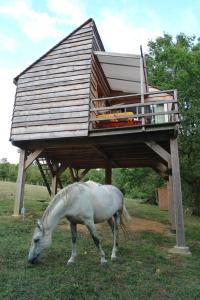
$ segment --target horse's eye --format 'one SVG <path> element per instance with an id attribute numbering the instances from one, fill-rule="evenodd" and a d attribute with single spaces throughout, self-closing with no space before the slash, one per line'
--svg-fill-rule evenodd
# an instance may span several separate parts
<path id="1" fill-rule="evenodd" d="M 34 242 L 37 243 L 39 242 L 39 239 L 34 239 Z"/>

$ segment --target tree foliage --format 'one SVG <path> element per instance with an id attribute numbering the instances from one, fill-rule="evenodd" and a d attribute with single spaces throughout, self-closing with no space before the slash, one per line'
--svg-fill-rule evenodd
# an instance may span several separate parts
<path id="1" fill-rule="evenodd" d="M 155 202 L 156 194 L 156 189 L 164 184 L 162 178 L 149 168 L 130 169 L 124 168 L 126 169 L 118 169 L 114 170 L 113 175 L 113 183 L 120 188 L 124 194 L 128 197 L 132 198 L 147 199 L 152 201 L 150 202 Z"/>
<path id="2" fill-rule="evenodd" d="M 171 35 L 167 34 L 148 43 L 149 48 L 147 58 L 148 73 L 149 83 L 163 90 L 176 88 L 178 91 L 178 96 L 182 121 L 180 128 L 179 142 L 180 152 L 181 172 L 183 181 L 184 201 L 191 206 L 194 214 L 200 215 L 200 195 L 199 191 L 200 181 L 200 100 L 200 42 L 193 36 L 187 36 L 181 33 L 174 40 Z"/>
<path id="3" fill-rule="evenodd" d="M 122 191 L 126 197 L 133 198 L 148 199 L 155 200 L 155 189 L 158 187 L 163 185 L 162 179 L 154 172 L 150 169 L 114 169 L 113 172 L 113 184 L 119 187 Z M 11 181 L 15 182 L 17 178 L 18 165 L 10 164 L 5 158 L 0 161 L 0 180 Z M 43 185 L 44 183 L 37 165 L 33 164 L 27 169 L 26 175 L 26 183 L 37 185 Z M 105 171 L 102 169 L 95 169 L 89 171 L 83 179 L 84 181 L 91 180 L 104 184 L 105 180 Z M 73 182 L 69 171 L 68 169 L 62 173 L 61 178 L 60 177 L 63 187 Z"/>

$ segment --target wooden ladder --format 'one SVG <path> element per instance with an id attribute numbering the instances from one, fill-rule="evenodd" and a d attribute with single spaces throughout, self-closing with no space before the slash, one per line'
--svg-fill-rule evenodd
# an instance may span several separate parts
<path id="1" fill-rule="evenodd" d="M 41 174 L 48 191 L 51 196 L 52 194 L 51 185 L 53 176 L 56 171 L 55 169 L 54 171 L 54 166 L 51 160 L 47 160 L 46 158 L 37 158 L 36 161 Z M 61 180 L 58 177 L 58 184 L 60 189 L 64 188 L 63 187 Z"/>

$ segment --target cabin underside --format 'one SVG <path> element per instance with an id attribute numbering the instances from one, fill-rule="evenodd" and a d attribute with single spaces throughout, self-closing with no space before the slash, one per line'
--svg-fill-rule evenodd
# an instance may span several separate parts
<path id="1" fill-rule="evenodd" d="M 57 163 L 61 163 L 65 162 L 70 167 L 77 169 L 82 169 L 89 168 L 93 169 L 98 168 L 106 168 L 109 159 L 109 161 L 111 168 L 156 167 L 159 161 L 165 166 L 166 162 L 159 158 L 158 154 L 155 153 L 148 144 L 154 142 L 161 146 L 165 151 L 170 152 L 170 138 L 174 137 L 176 133 L 173 127 L 171 130 L 156 131 L 156 132 L 141 131 L 136 133 L 130 132 L 129 133 L 122 131 L 119 134 L 116 129 L 114 136 L 112 131 L 111 135 L 108 134 L 99 136 L 96 134 L 90 137 L 53 140 L 22 142 L 15 143 L 17 146 L 26 150 L 28 154 L 35 151 L 37 149 L 41 149 L 40 157 L 43 157 L 49 160 L 55 161 Z"/>

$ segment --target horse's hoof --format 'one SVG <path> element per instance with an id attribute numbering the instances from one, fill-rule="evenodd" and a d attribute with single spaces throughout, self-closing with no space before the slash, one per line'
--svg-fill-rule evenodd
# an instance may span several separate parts
<path id="1" fill-rule="evenodd" d="M 67 266 L 74 265 L 76 263 L 73 261 L 69 261 L 71 260 L 67 261 Z"/>
<path id="2" fill-rule="evenodd" d="M 111 257 L 111 261 L 116 262 L 117 261 L 117 257 L 116 256 L 112 256 L 114 257 Z"/>
<path id="3" fill-rule="evenodd" d="M 101 264 L 102 266 L 106 266 L 108 263 L 109 262 L 105 259 L 103 259 L 102 261 L 101 259 Z"/>

